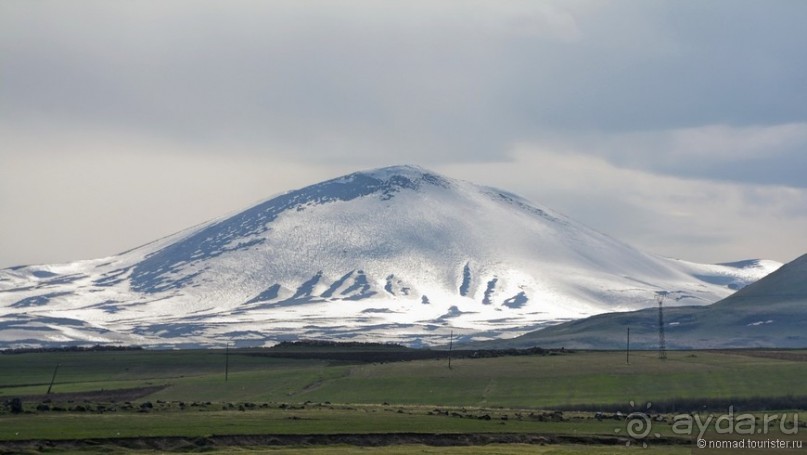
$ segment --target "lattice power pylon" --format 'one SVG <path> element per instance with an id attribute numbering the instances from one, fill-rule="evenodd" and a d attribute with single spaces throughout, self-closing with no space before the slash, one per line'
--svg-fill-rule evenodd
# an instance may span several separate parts
<path id="1" fill-rule="evenodd" d="M 659 339 L 658 358 L 662 360 L 667 359 L 666 349 L 666 345 L 664 329 L 663 306 L 663 302 L 667 294 L 667 291 L 661 291 L 656 293 L 656 297 L 658 304 L 658 325 Z"/>

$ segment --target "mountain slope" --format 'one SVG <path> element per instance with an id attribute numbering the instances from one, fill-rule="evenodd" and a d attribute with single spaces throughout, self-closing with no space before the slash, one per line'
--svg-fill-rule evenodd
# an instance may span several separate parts
<path id="1" fill-rule="evenodd" d="M 807 348 L 807 333 L 804 329 L 807 324 L 807 255 L 804 255 L 736 293 L 712 305 L 665 308 L 664 313 L 666 345 L 671 348 L 743 348 L 752 347 Z M 625 347 L 627 327 L 631 328 L 631 344 L 636 348 L 655 349 L 658 345 L 658 308 L 649 308 L 632 312 L 604 314 L 558 325 L 524 335 L 511 340 L 501 340 L 495 344 L 502 346 L 561 346 L 575 348 L 619 349 Z"/>
<path id="2" fill-rule="evenodd" d="M 656 291 L 670 291 L 674 305 L 711 303 L 762 277 L 780 265 L 772 262 L 725 265 L 704 265 L 652 256 L 507 192 L 450 179 L 414 166 L 398 166 L 353 174 L 282 194 L 234 215 L 209 222 L 113 257 L 58 265 L 32 266 L 0 270 L 0 345 L 96 342 L 119 342 L 169 346 L 221 344 L 227 338 L 249 345 L 300 337 L 350 338 L 400 341 L 414 345 L 443 339 L 449 329 L 480 339 L 523 333 L 544 325 L 606 312 L 642 308 Z"/>

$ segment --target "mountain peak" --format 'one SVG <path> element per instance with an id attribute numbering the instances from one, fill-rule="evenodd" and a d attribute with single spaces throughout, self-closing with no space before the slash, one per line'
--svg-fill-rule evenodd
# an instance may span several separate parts
<path id="1" fill-rule="evenodd" d="M 378 168 L 360 172 L 361 173 L 381 179 L 386 179 L 392 176 L 401 176 L 415 178 L 419 178 L 425 175 L 434 173 L 429 170 L 417 165 L 407 164 L 400 165 L 395 165 Z"/>
<path id="2" fill-rule="evenodd" d="M 417 189 L 423 183 L 444 187 L 450 186 L 450 181 L 449 179 L 422 167 L 415 165 L 394 165 L 354 173 L 336 180 L 339 181 L 356 181 L 358 176 L 367 183 L 373 182 L 374 186 L 380 182 L 383 187 L 393 187 L 413 189 Z"/>
<path id="3" fill-rule="evenodd" d="M 760 302 L 767 299 L 776 298 L 785 300 L 789 299 L 803 301 L 807 298 L 807 264 L 807 253 L 769 274 L 764 279 L 754 283 L 726 299 L 733 302 L 742 301 Z"/>

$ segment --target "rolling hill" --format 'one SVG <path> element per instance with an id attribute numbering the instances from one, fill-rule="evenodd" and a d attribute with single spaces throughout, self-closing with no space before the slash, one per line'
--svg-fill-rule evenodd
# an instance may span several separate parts
<path id="1" fill-rule="evenodd" d="M 789 263 L 759 281 L 712 305 L 673 307 L 664 309 L 665 339 L 667 347 L 675 349 L 710 348 L 807 348 L 807 334 L 804 329 L 807 325 L 807 254 Z M 555 346 L 574 348 L 619 349 L 626 347 L 626 328 L 631 328 L 631 345 L 636 348 L 655 349 L 658 345 L 658 308 L 649 308 L 639 311 L 604 314 L 569 322 L 533 332 L 513 339 L 492 343 L 500 347 Z"/>

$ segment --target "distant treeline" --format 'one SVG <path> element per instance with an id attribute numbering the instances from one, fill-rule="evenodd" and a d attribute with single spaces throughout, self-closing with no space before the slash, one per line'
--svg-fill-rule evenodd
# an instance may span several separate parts
<path id="1" fill-rule="evenodd" d="M 74 346 L 52 347 L 26 348 L 20 348 L 0 350 L 0 354 L 14 354 L 37 353 L 62 352 L 78 352 L 101 351 L 134 351 L 143 350 L 143 347 L 139 346 L 126 346 L 104 345 L 96 345 L 92 346 Z"/>
<path id="2" fill-rule="evenodd" d="M 367 349 L 381 349 L 404 350 L 409 350 L 413 349 L 393 342 L 367 342 L 345 341 L 319 340 L 309 339 L 304 340 L 290 341 L 283 341 L 267 349 L 270 350 L 298 349 L 317 348 L 343 348 L 350 349 L 354 348 Z"/>
<path id="3" fill-rule="evenodd" d="M 446 350 L 417 349 L 389 343 L 338 342 L 332 341 L 306 340 L 304 341 L 284 342 L 270 348 L 245 352 L 246 355 L 281 358 L 330 360 L 368 363 L 377 362 L 387 362 L 438 359 L 447 359 L 449 356 L 454 359 L 469 358 L 485 358 L 509 356 L 538 355 L 554 355 L 570 352 L 565 350 L 549 350 L 541 348 L 513 349 L 477 349 L 473 350 L 463 349 L 450 351 Z"/>
<path id="4" fill-rule="evenodd" d="M 550 350 L 536 347 L 523 349 L 472 349 L 438 350 L 407 347 L 396 343 L 316 340 L 301 340 L 297 341 L 283 341 L 269 348 L 239 348 L 234 350 L 237 354 L 264 357 L 331 360 L 368 363 L 437 359 L 485 358 L 509 356 L 540 355 L 558 355 L 572 352 L 562 349 Z M 96 346 L 77 346 L 22 348 L 0 350 L 0 354 L 49 353 L 58 352 L 125 351 L 142 351 L 144 347 L 136 346 L 94 345 Z"/>

